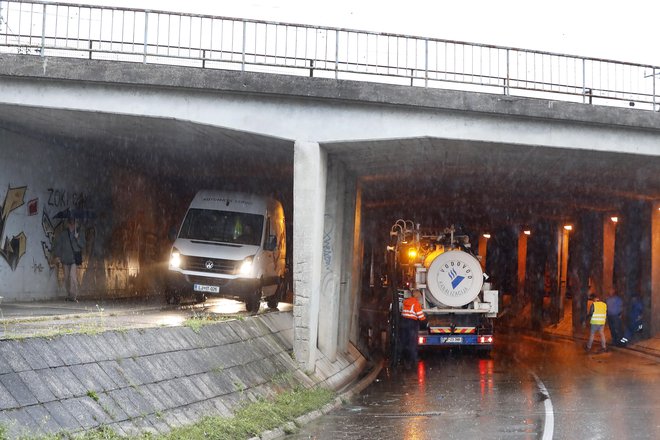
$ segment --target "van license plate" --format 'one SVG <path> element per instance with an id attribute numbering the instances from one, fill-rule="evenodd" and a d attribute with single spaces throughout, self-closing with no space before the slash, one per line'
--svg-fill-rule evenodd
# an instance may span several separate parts
<path id="1" fill-rule="evenodd" d="M 462 343 L 462 337 L 447 337 L 445 341 L 447 343 Z"/>
<path id="2" fill-rule="evenodd" d="M 219 293 L 219 289 L 220 290 L 218 286 L 211 286 L 196 284 L 194 284 L 194 291 L 202 292 Z"/>

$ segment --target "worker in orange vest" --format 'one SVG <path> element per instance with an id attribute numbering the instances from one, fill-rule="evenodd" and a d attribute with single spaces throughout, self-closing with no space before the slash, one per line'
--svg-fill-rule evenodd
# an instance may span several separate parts
<path id="1" fill-rule="evenodd" d="M 401 337 L 403 345 L 403 357 L 404 363 L 407 369 L 417 362 L 418 340 L 419 324 L 426 321 L 420 302 L 422 295 L 421 291 L 415 289 L 410 297 L 404 298 L 401 310 Z"/>
<path id="2" fill-rule="evenodd" d="M 588 316 L 590 320 L 590 334 L 589 339 L 585 347 L 586 352 L 590 351 L 594 340 L 595 333 L 598 332 L 600 336 L 601 344 L 601 352 L 607 352 L 605 334 L 604 329 L 606 320 L 607 310 L 607 304 L 596 295 L 593 295 L 589 298 L 594 301 L 590 306 Z"/>

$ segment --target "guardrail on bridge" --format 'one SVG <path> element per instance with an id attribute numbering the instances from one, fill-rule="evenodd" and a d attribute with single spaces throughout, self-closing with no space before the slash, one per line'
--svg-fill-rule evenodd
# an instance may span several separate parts
<path id="1" fill-rule="evenodd" d="M 578 56 L 432 38 L 346 29 L 152 10 L 94 6 L 56 2 L 1 0 L 0 5 L 0 52 L 66 57 L 154 63 L 356 80 L 533 97 L 602 105 L 629 106 L 656 111 L 659 105 L 656 86 L 660 67 Z"/>

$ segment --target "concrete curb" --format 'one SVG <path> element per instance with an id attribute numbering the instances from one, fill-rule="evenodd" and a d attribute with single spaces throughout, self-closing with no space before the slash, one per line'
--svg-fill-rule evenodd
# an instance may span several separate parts
<path id="1" fill-rule="evenodd" d="M 259 437 L 254 437 L 248 440 L 272 440 L 284 437 L 290 433 L 295 432 L 296 428 L 300 428 L 318 418 L 342 406 L 348 400 L 362 391 L 373 382 L 380 373 L 383 367 L 383 361 L 381 359 L 373 365 L 371 371 L 361 379 L 346 386 L 348 389 L 335 398 L 333 402 L 324 405 L 321 409 L 313 411 L 298 417 L 293 422 L 289 422 L 282 426 L 262 433 Z"/>
<path id="2" fill-rule="evenodd" d="M 660 358 L 660 351 L 649 348 L 642 346 L 633 344 L 623 347 L 611 345 L 606 346 L 608 351 L 616 351 L 624 353 L 626 351 L 652 358 L 656 360 Z M 546 332 L 543 332 L 543 336 L 548 336 L 554 338 L 568 340 L 575 342 L 585 342 L 589 339 L 581 336 L 571 336 Z"/>
<path id="3" fill-rule="evenodd" d="M 660 351 L 637 344 L 632 344 L 623 347 L 608 345 L 608 350 L 618 351 L 623 353 L 627 351 L 635 353 L 635 354 L 652 358 L 656 360 L 660 359 Z M 575 342 L 586 342 L 588 338 L 581 336 L 573 336 L 545 331 L 539 333 L 524 329 L 515 329 L 526 336 L 535 337 L 545 337 L 565 340 Z"/>
<path id="4" fill-rule="evenodd" d="M 140 307 L 133 309 L 122 309 L 100 310 L 88 306 L 84 306 L 86 310 L 72 311 L 68 313 L 61 313 L 41 314 L 30 316 L 9 316 L 0 318 L 0 324 L 9 323 L 37 322 L 47 320 L 62 320 L 82 318 L 110 316 L 114 315 L 117 316 L 131 315 L 143 312 L 159 311 L 164 309 L 165 306 L 153 305 L 151 306 Z M 69 307 L 58 305 L 52 305 L 47 308 L 54 309 L 64 309 Z M 20 307 L 27 309 L 32 308 L 28 305 Z M 32 307 L 37 310 L 40 307 Z"/>

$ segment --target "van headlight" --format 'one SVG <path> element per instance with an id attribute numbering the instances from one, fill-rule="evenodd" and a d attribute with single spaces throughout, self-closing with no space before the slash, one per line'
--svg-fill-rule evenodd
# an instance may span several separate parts
<path id="1" fill-rule="evenodd" d="M 173 248 L 171 253 L 170 260 L 170 268 L 178 269 L 180 267 L 181 263 L 181 256 L 179 252 L 176 248 Z"/>
<path id="2" fill-rule="evenodd" d="M 253 263 L 253 257 L 248 257 L 243 260 L 239 269 L 239 275 L 246 276 L 247 276 L 251 275 L 252 271 Z"/>

